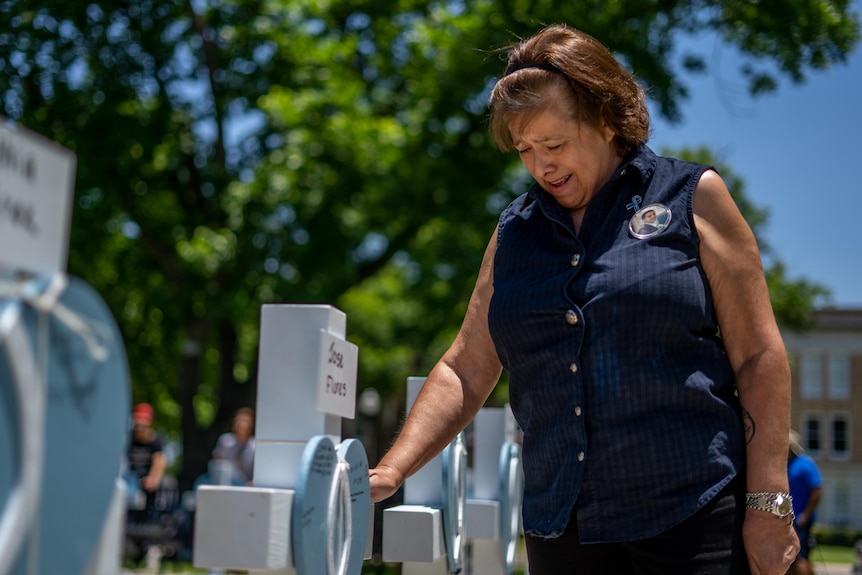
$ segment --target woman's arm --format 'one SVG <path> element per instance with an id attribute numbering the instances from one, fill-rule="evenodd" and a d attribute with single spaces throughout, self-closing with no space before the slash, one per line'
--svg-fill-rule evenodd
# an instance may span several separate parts
<path id="1" fill-rule="evenodd" d="M 488 328 L 488 305 L 493 292 L 493 262 L 497 240 L 496 229 L 487 247 L 462 326 L 453 343 L 430 372 L 394 444 L 375 469 L 370 469 L 371 495 L 375 502 L 393 495 L 406 479 L 443 450 L 456 435 L 464 429 L 483 405 L 499 379 L 502 370 Z"/>
<path id="2" fill-rule="evenodd" d="M 694 195 L 694 219 L 700 239 L 700 258 L 711 289 L 722 338 L 735 378 L 742 409 L 747 454 L 746 480 L 748 492 L 788 492 L 787 462 L 790 416 L 790 373 L 785 348 L 773 314 L 759 252 L 754 235 L 742 216 L 720 176 L 708 170 L 701 178 Z M 747 510 L 744 528 L 746 549 L 754 575 L 784 574 L 798 552 L 798 544 L 791 522 L 763 511 Z"/>

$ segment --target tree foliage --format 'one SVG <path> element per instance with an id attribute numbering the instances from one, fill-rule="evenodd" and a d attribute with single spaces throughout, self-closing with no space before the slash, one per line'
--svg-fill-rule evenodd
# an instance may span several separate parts
<path id="1" fill-rule="evenodd" d="M 524 187 L 526 179 L 514 160 L 490 147 L 484 125 L 486 94 L 503 67 L 498 49 L 550 22 L 568 22 L 606 42 L 647 86 L 662 115 L 679 120 L 678 104 L 686 95 L 684 80 L 673 71 L 681 64 L 694 71 L 707 68 L 704 57 L 677 51 L 679 36 L 713 29 L 751 58 L 742 73 L 755 94 L 771 88 L 782 75 L 801 82 L 807 71 L 841 63 L 859 38 L 859 23 L 846 0 L 597 1 L 505 0 L 448 1 L 296 0 L 66 0 L 62 1 L 0 0 L 0 96 L 3 114 L 75 151 L 78 167 L 69 269 L 99 289 L 122 327 L 132 372 L 135 399 L 153 401 L 162 424 L 183 438 L 185 485 L 201 472 L 216 438 L 239 405 L 254 405 L 259 307 L 265 302 L 327 302 L 347 311 L 349 339 L 360 345 L 360 387 L 376 386 L 393 407 L 406 376 L 425 373 L 458 328 L 481 256 L 501 208 Z M 788 290 L 788 279 L 773 268 L 773 295 L 808 310 L 819 290 Z"/>

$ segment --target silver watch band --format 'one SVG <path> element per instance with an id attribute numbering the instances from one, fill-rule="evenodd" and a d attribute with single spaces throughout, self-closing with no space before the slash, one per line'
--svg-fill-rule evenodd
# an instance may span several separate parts
<path id="1" fill-rule="evenodd" d="M 789 516 L 791 520 L 795 518 L 792 506 L 792 497 L 790 494 L 781 492 L 755 492 L 746 494 L 746 507 L 771 513 L 779 517 L 784 518 Z"/>

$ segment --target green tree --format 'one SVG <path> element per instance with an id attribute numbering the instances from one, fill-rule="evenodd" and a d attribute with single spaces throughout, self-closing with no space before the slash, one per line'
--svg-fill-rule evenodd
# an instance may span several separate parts
<path id="1" fill-rule="evenodd" d="M 162 423 L 183 439 L 183 485 L 202 471 L 217 434 L 226 429 L 233 409 L 254 403 L 259 305 L 268 302 L 325 302 L 348 311 L 348 336 L 360 346 L 360 382 L 391 398 L 408 376 L 426 371 L 457 328 L 497 212 L 527 183 L 514 158 L 498 153 L 489 145 L 484 123 L 486 94 L 503 66 L 497 49 L 547 23 L 566 21 L 607 42 L 645 83 L 663 115 L 679 120 L 678 104 L 686 95 L 684 78 L 674 72 L 680 64 L 693 71 L 706 69 L 704 57 L 677 51 L 679 36 L 712 29 L 751 58 L 742 71 L 755 95 L 774 88 L 779 75 L 803 82 L 807 71 L 840 63 L 859 39 L 859 23 L 846 0 L 725 0 L 709 2 L 498 0 L 455 1 L 262 0 L 0 0 L 0 98 L 4 115 L 74 150 L 78 168 L 69 269 L 97 288 L 114 312 L 126 340 L 136 400 L 153 401 Z M 779 273 L 770 277 L 784 286 L 787 280 Z"/>

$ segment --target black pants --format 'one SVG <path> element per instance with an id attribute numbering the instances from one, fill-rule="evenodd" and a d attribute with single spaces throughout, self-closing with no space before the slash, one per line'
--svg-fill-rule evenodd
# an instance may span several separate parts
<path id="1" fill-rule="evenodd" d="M 735 479 L 701 510 L 680 524 L 657 536 L 645 540 L 623 543 L 580 544 L 576 520 L 571 520 L 563 535 L 557 538 L 549 539 L 526 535 L 529 575 L 751 575 L 742 542 L 742 524 L 745 512 L 744 499 L 744 481 Z"/>

